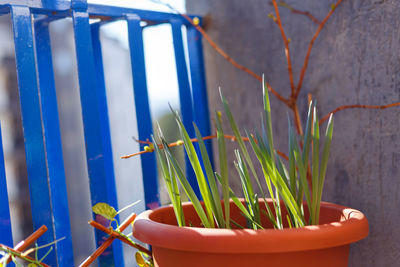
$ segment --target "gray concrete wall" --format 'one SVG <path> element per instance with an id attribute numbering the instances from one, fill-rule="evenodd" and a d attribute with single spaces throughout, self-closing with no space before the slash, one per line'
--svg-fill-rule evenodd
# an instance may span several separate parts
<path id="1" fill-rule="evenodd" d="M 350 266 L 400 266 L 400 232 L 398 228 L 400 215 L 400 107 L 384 110 L 347 110 L 336 113 L 333 146 L 323 199 L 362 210 L 370 220 L 370 236 L 351 247 Z M 299 102 L 299 107 L 304 117 L 307 93 L 311 93 L 318 102 L 319 115 L 324 115 L 338 106 L 350 104 L 364 104 L 379 105 L 400 101 L 400 2 L 396 0 L 344 0 L 318 38 L 310 59 L 310 63 Z M 274 11 L 269 1 L 251 0 L 246 1 L 240 0 L 187 0 L 187 12 L 210 16 L 205 30 L 234 59 L 260 74 L 265 73 L 267 80 L 283 95 L 287 96 L 290 91 L 282 41 L 278 27 L 267 15 Z M 244 128 L 251 129 L 258 125 L 261 107 L 261 85 L 251 77 L 233 67 L 217 54 L 208 44 L 204 43 L 207 83 L 211 109 L 221 109 L 217 88 L 221 86 L 233 109 L 239 124 Z M 287 34 L 292 40 L 290 45 L 296 82 L 308 44 L 317 26 L 304 16 L 294 15 L 281 7 L 282 20 Z M 276 139 L 280 150 L 287 150 L 286 107 L 271 96 Z M 309 11 L 321 20 L 330 9 L 333 0 L 286 0 L 298 9 Z"/>

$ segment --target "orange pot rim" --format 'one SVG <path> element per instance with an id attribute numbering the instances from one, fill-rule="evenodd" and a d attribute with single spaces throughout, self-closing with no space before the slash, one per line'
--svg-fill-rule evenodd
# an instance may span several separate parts
<path id="1" fill-rule="evenodd" d="M 307 226 L 302 228 L 277 230 L 273 229 L 256 230 L 250 229 L 217 229 L 194 227 L 181 227 L 157 222 L 150 219 L 151 216 L 158 212 L 162 212 L 168 209 L 172 209 L 171 205 L 143 212 L 134 220 L 133 236 L 139 240 L 153 246 L 177 250 L 205 252 L 212 253 L 273 253 L 319 249 L 327 248 L 345 245 L 358 241 L 364 238 L 368 235 L 368 222 L 364 214 L 357 210 L 327 202 L 321 202 L 321 208 L 328 209 L 332 209 L 342 213 L 342 220 L 326 224 Z M 183 203 L 183 205 L 191 205 L 191 203 Z"/>

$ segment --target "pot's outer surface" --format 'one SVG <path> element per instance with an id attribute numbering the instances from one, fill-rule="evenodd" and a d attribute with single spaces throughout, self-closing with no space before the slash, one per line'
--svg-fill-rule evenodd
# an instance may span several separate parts
<path id="1" fill-rule="evenodd" d="M 366 218 L 360 211 L 337 205 L 323 202 L 321 206 L 320 225 L 316 226 L 307 226 L 303 228 L 278 230 L 271 229 L 259 230 L 243 229 L 207 229 L 199 227 L 177 227 L 175 215 L 171 206 L 162 207 L 152 211 L 147 211 L 139 215 L 134 222 L 133 236 L 141 241 L 152 245 L 155 266 L 170 267 L 225 266 L 229 267 L 256 266 L 283 266 L 333 267 L 347 266 L 349 251 L 349 244 L 365 238 L 368 234 L 368 223 Z M 191 204 L 186 202 L 183 207 L 186 220 L 193 225 L 199 225 L 199 220 Z M 244 225 L 245 221 L 240 212 L 232 202 L 231 205 L 231 215 L 234 220 Z M 268 226 L 268 218 L 263 218 L 266 226 Z M 260 209 L 264 206 L 261 200 Z M 269 204 L 273 205 L 269 199 Z"/>

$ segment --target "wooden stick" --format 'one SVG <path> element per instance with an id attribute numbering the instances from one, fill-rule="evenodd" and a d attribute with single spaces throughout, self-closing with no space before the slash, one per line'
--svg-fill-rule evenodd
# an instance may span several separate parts
<path id="1" fill-rule="evenodd" d="M 0 244 L 0 247 L 5 248 L 3 249 L 8 250 L 16 254 L 17 256 L 18 257 L 22 259 L 28 259 L 32 261 L 37 262 L 37 260 L 31 257 L 26 255 L 22 256 L 22 255 L 21 251 L 16 250 L 7 246 Z M 39 265 L 45 267 L 50 267 L 50 266 L 44 263 L 40 262 Z M 8 261 L 7 264 L 9 263 Z"/>
<path id="2" fill-rule="evenodd" d="M 78 266 L 81 267 L 86 267 L 93 263 L 112 243 L 112 242 L 117 238 L 113 236 L 109 236 L 104 243 L 100 246 L 83 262 Z M 119 228 L 121 232 L 125 230 L 134 220 L 136 218 L 136 214 L 133 213 L 133 214 L 128 217 Z M 88 223 L 91 224 L 91 221 Z"/>
<path id="3" fill-rule="evenodd" d="M 110 229 L 109 229 L 98 223 L 94 221 L 90 221 L 89 224 L 98 229 L 112 236 L 133 247 L 144 253 L 149 254 L 147 255 L 152 255 L 152 252 L 148 250 L 142 246 L 137 244 L 133 244 L 123 236 L 119 233 Z"/>
<path id="4" fill-rule="evenodd" d="M 41 227 L 29 236 L 24 240 L 18 243 L 14 248 L 15 251 L 20 252 L 24 251 L 26 249 L 31 245 L 47 231 L 49 229 L 44 225 L 41 226 Z M 8 265 L 11 261 L 11 259 L 9 255 L 5 257 L 7 257 L 7 263 Z"/>

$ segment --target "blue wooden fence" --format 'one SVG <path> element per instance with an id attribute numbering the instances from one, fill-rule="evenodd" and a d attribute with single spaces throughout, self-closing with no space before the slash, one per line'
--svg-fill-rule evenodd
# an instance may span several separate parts
<path id="1" fill-rule="evenodd" d="M 55 250 L 44 261 L 52 266 L 74 266 L 67 194 L 56 95 L 49 31 L 49 24 L 54 21 L 68 17 L 72 18 L 76 51 L 87 163 L 89 173 L 91 200 L 93 205 L 99 202 L 106 202 L 117 208 L 117 197 L 112 157 L 112 152 L 101 46 L 99 31 L 102 25 L 117 20 L 125 20 L 128 26 L 129 46 L 131 58 L 134 96 L 139 133 L 139 139 L 145 140 L 153 133 L 147 88 L 142 31 L 141 22 L 145 21 L 148 25 L 171 24 L 179 88 L 181 112 L 189 133 L 193 134 L 192 121 L 195 121 L 204 135 L 210 135 L 210 130 L 201 41 L 201 35 L 181 15 L 109 6 L 87 4 L 86 0 L 0 0 L 0 15 L 11 14 L 14 37 L 16 63 L 28 176 L 34 229 L 38 229 L 42 225 L 46 225 L 49 229 L 46 234 L 39 239 L 39 245 L 49 243 L 64 236 L 64 241 L 56 243 Z M 0 137 L 0 243 L 12 246 L 11 224 L 4 166 L 4 157 Z M 156 163 L 154 154 L 147 154 L 141 158 L 145 199 L 146 207 L 159 205 Z M 99 259 L 100 266 L 124 266 L 120 242 L 114 242 L 113 247 Z M 186 27 L 189 64 L 186 62 L 182 32 L 182 26 Z M 103 236 L 101 232 L 96 232 L 96 242 L 100 242 Z M 195 179 L 188 167 L 192 185 L 196 188 Z M 100 22 L 90 23 L 89 18 L 98 18 Z M 211 152 L 211 143 L 207 147 Z"/>

